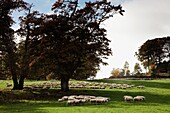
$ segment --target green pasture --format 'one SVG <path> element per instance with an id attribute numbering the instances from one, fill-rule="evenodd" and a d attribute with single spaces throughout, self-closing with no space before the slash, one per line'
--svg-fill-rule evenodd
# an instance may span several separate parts
<path id="1" fill-rule="evenodd" d="M 43 93 L 41 98 L 34 98 L 28 93 L 30 92 L 16 91 L 11 91 L 11 88 L 6 88 L 6 83 L 12 83 L 12 81 L 6 81 L 0 80 L 0 113 L 170 113 L 170 80 L 98 80 L 88 81 L 91 82 L 98 82 L 115 83 L 126 84 L 143 85 L 146 87 L 143 89 L 134 88 L 126 89 L 108 89 L 110 88 L 104 89 L 70 89 L 70 91 L 64 93 L 59 91 L 59 89 L 51 89 L 43 91 L 37 93 Z M 68 105 L 64 102 L 58 102 L 57 100 L 64 95 L 73 95 L 71 94 L 78 95 L 91 95 L 109 97 L 112 99 L 107 103 L 101 104 L 93 104 L 89 103 L 77 105 L 76 106 Z M 146 101 L 142 102 L 124 102 L 123 100 L 123 96 L 125 95 L 129 95 L 133 96 L 142 95 L 146 97 Z M 26 81 L 25 84 L 40 83 L 45 81 Z M 48 92 L 53 95 L 44 95 Z"/>

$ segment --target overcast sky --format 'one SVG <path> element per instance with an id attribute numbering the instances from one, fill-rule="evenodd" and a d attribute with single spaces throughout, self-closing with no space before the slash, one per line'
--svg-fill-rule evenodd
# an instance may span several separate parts
<path id="1" fill-rule="evenodd" d="M 122 4 L 123 8 L 126 12 L 125 11 L 124 16 L 119 15 L 115 15 L 115 17 L 106 21 L 104 26 L 105 26 L 107 30 L 108 38 L 112 40 L 111 45 L 111 47 L 113 51 L 113 56 L 108 58 L 110 59 L 106 60 L 108 61 L 109 65 L 104 67 L 102 65 L 101 69 L 102 70 L 98 72 L 97 77 L 98 78 L 102 78 L 109 77 L 111 72 L 113 68 L 123 68 L 125 61 L 129 62 L 130 69 L 132 73 L 134 66 L 136 62 L 138 62 L 136 57 L 134 57 L 135 53 L 142 44 L 149 39 L 157 38 L 161 37 L 170 36 L 170 0 L 125 0 Z M 111 1 L 115 1 L 116 0 L 111 0 Z"/>
<path id="2" fill-rule="evenodd" d="M 113 68 L 123 68 L 125 61 L 129 62 L 130 69 L 132 73 L 133 69 L 133 68 L 136 62 L 138 62 L 136 57 L 134 57 L 135 53 L 142 44 L 149 39 L 157 38 L 161 37 L 170 36 L 170 0 L 110 0 L 113 4 L 118 5 L 116 4 L 121 4 L 126 12 L 125 11 L 124 16 L 118 15 L 118 14 L 106 21 L 102 26 L 104 26 L 107 30 L 107 37 L 112 41 L 110 45 L 113 51 L 113 56 L 109 57 L 108 61 L 107 59 L 106 61 L 110 64 L 107 66 L 101 66 L 101 71 L 98 72 L 96 78 L 106 78 L 110 76 L 111 76 L 111 72 Z M 50 11 L 52 4 L 56 1 L 54 0 L 24 0 L 35 5 L 35 9 L 40 11 L 41 12 L 48 13 L 52 12 Z M 90 0 L 79 0 L 79 1 L 82 6 L 84 2 Z M 92 0 L 90 1 L 94 1 L 96 0 Z"/>

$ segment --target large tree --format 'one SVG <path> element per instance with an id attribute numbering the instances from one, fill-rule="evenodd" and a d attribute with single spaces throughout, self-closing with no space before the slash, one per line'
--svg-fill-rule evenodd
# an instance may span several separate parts
<path id="1" fill-rule="evenodd" d="M 80 73 L 81 69 L 86 70 L 86 72 L 83 76 L 90 72 L 92 73 L 96 73 L 100 63 L 107 64 L 107 63 L 103 61 L 103 58 L 107 58 L 107 56 L 111 55 L 111 48 L 109 48 L 109 44 L 110 40 L 106 36 L 106 30 L 100 26 L 102 22 L 109 18 L 113 16 L 113 14 L 118 13 L 122 14 L 124 11 L 121 6 L 115 6 L 105 0 L 93 2 L 86 2 L 85 7 L 79 7 L 78 0 L 61 1 L 59 0 L 55 2 L 52 8 L 55 14 L 45 15 L 41 16 L 40 18 L 34 19 L 36 21 L 30 21 L 30 23 L 34 29 L 31 34 L 32 40 L 31 45 L 36 46 L 36 50 L 32 50 L 32 54 L 38 49 L 39 57 L 31 62 L 30 65 L 33 65 L 40 61 L 46 63 L 52 72 L 56 74 L 61 80 L 61 90 L 65 91 L 69 90 L 68 83 L 70 78 L 80 78 L 75 76 L 81 76 Z M 87 68 L 90 67 L 91 69 Z"/>
<path id="2" fill-rule="evenodd" d="M 17 67 L 16 62 L 17 61 L 16 54 L 16 48 L 15 37 L 14 35 L 15 31 L 11 28 L 14 23 L 13 18 L 12 19 L 11 15 L 13 11 L 18 9 L 19 10 L 27 9 L 26 4 L 27 6 L 27 3 L 21 0 L 1 0 L 0 3 L 0 35 L 0 51 L 2 51 L 1 53 L 5 52 L 6 54 L 6 58 L 7 58 L 6 62 L 8 63 L 9 69 L 11 73 L 14 85 L 13 89 L 20 89 L 20 86 L 23 86 L 18 83 Z"/>
<path id="3" fill-rule="evenodd" d="M 147 67 L 149 71 L 149 67 L 152 65 L 157 65 L 163 62 L 164 61 L 165 61 L 169 62 L 170 60 L 169 54 L 170 54 L 169 50 L 170 46 L 170 37 L 165 37 L 161 38 L 156 38 L 151 40 L 147 40 L 139 49 L 138 52 L 136 52 L 137 57 L 139 61 L 141 61 L 145 68 L 146 67 Z"/>

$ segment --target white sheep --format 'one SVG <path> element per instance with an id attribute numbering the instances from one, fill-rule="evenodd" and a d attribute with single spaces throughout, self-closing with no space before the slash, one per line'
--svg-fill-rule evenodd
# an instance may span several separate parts
<path id="1" fill-rule="evenodd" d="M 67 103 L 68 105 L 72 105 L 76 102 L 73 100 L 68 100 Z"/>
<path id="2" fill-rule="evenodd" d="M 124 96 L 123 99 L 124 97 L 124 101 L 133 101 L 134 100 L 132 96 Z"/>
<path id="3" fill-rule="evenodd" d="M 90 99 L 91 104 L 92 103 L 96 102 L 96 99 Z"/>
<path id="4" fill-rule="evenodd" d="M 143 96 L 136 96 L 135 98 L 134 96 L 134 101 L 144 101 L 145 99 L 145 97 Z"/>
<path id="5" fill-rule="evenodd" d="M 65 101 L 62 99 L 58 99 L 58 103 L 59 102 Z"/>
<path id="6" fill-rule="evenodd" d="M 74 103 L 77 104 L 81 102 L 80 100 L 76 99 L 74 99 Z"/>
<path id="7" fill-rule="evenodd" d="M 137 88 L 138 88 L 142 89 L 146 87 L 144 86 L 137 86 Z"/>
<path id="8" fill-rule="evenodd" d="M 96 102 L 99 103 L 103 103 L 108 102 L 108 99 L 106 98 L 96 98 Z"/>
<path id="9" fill-rule="evenodd" d="M 68 100 L 74 100 L 76 98 L 72 96 L 70 96 L 69 95 Z"/>
<path id="10" fill-rule="evenodd" d="M 7 87 L 11 87 L 12 85 L 13 84 L 7 83 L 6 82 Z"/>
<path id="11" fill-rule="evenodd" d="M 68 96 L 64 96 L 60 99 L 64 100 L 68 100 Z"/>
<path id="12" fill-rule="evenodd" d="M 100 103 L 104 103 L 109 101 L 109 98 L 103 97 L 97 97 L 89 100 L 91 101 L 89 102 L 95 103 L 93 102 Z"/>

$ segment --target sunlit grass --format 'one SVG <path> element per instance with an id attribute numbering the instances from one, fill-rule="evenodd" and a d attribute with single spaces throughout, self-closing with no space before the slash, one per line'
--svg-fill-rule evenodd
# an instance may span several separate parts
<path id="1" fill-rule="evenodd" d="M 21 100 L 15 101 L 11 103 L 1 103 L 0 106 L 0 113 L 170 113 L 170 80 L 95 80 L 95 82 L 103 82 L 127 84 L 142 85 L 147 86 L 143 89 L 134 88 L 130 89 L 100 89 L 96 90 L 84 89 L 73 89 L 72 88 L 70 92 L 67 93 L 72 94 L 74 94 L 81 95 L 79 94 L 92 95 L 110 97 L 111 101 L 107 103 L 101 104 L 92 104 L 90 103 L 82 104 L 75 106 L 70 106 L 65 103 L 65 102 L 60 103 L 56 100 L 62 95 L 57 91 L 56 98 L 40 100 Z M 134 96 L 139 95 L 143 95 L 146 97 L 146 101 L 142 102 L 134 102 L 128 103 L 123 101 L 123 96 L 125 95 L 130 95 Z M 37 83 L 36 81 L 26 81 L 26 84 Z M 6 85 L 0 84 L 0 88 L 3 89 Z M 11 81 L 0 81 L 0 83 L 5 83 Z M 22 91 L 14 92 L 18 94 L 22 93 Z M 55 91 L 56 89 L 53 89 L 49 91 Z M 41 83 L 41 81 L 38 82 Z M 94 81 L 89 81 L 92 82 Z"/>

